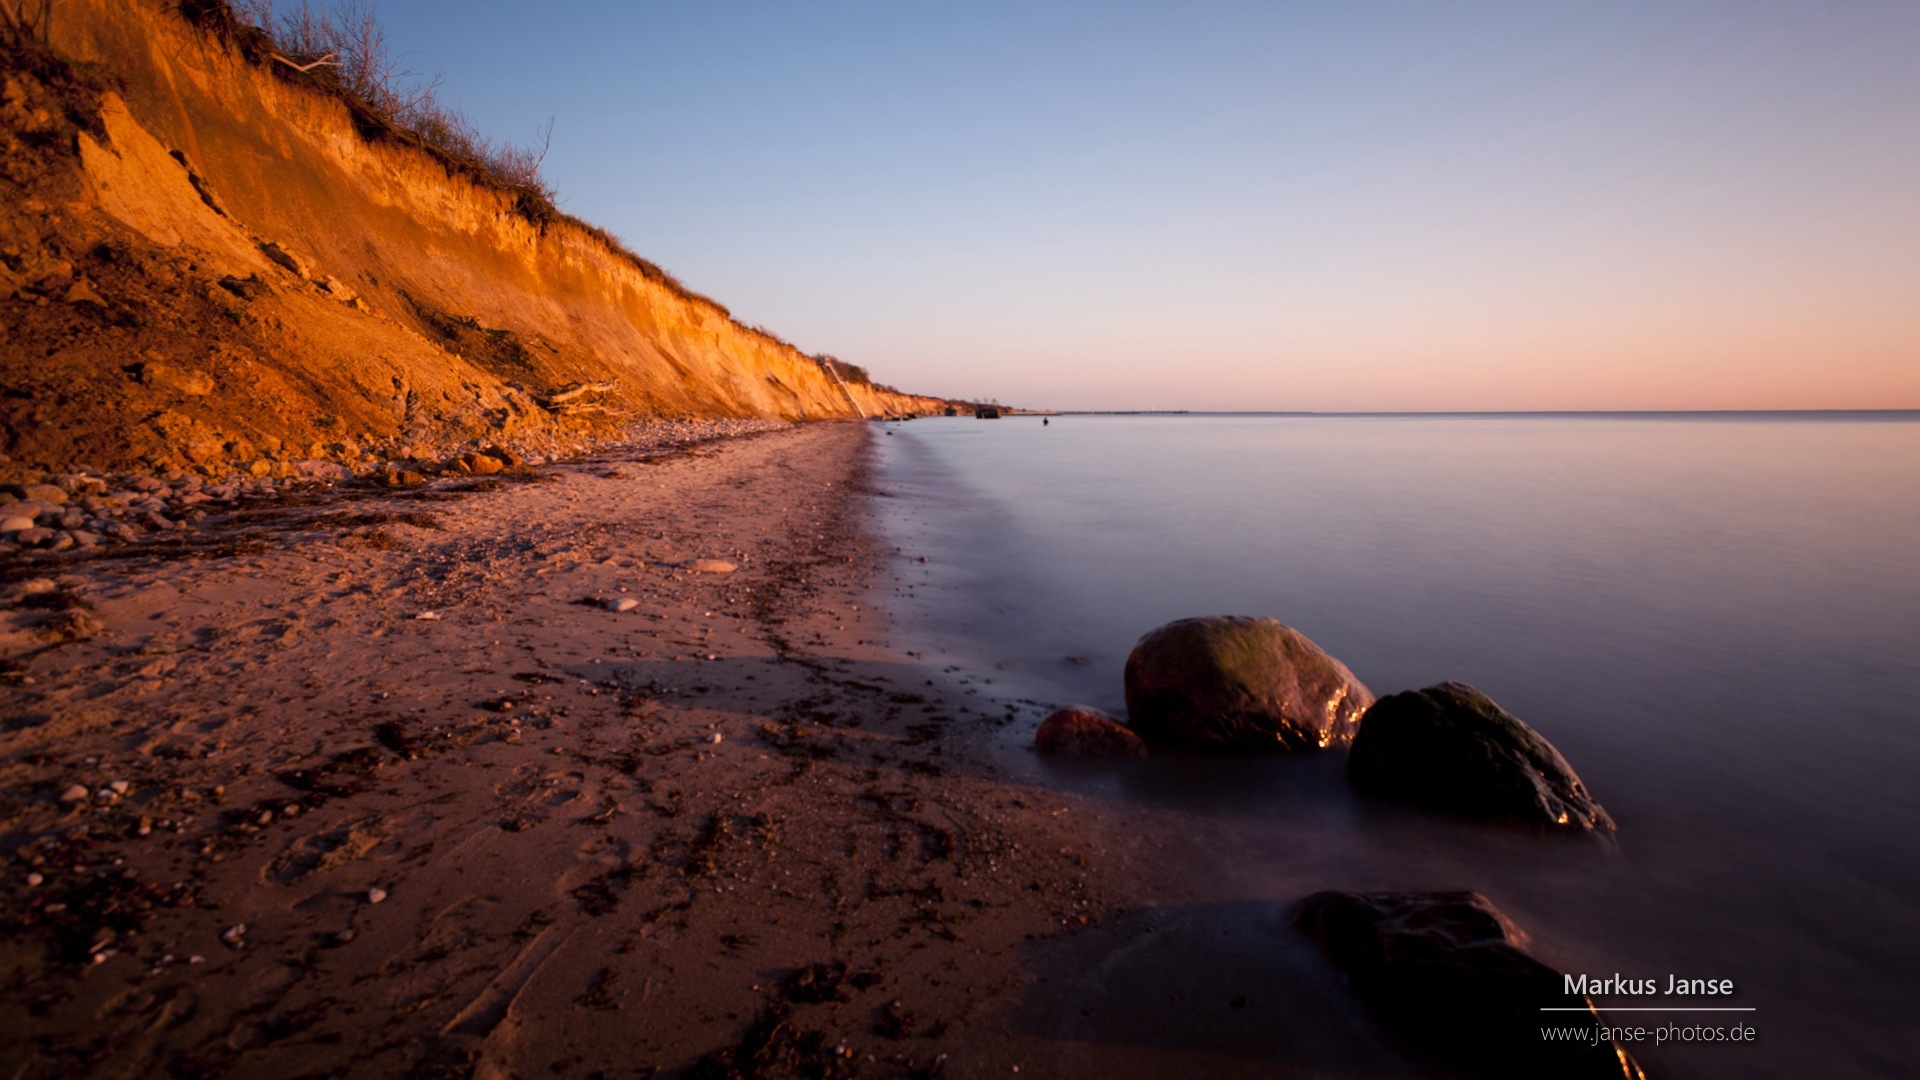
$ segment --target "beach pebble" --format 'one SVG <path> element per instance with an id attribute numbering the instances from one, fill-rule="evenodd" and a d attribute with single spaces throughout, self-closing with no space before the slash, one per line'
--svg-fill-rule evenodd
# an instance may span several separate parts
<path id="1" fill-rule="evenodd" d="M 89 791 L 84 785 L 74 784 L 64 790 L 59 797 L 59 801 L 63 803 L 70 803 L 82 801 L 89 797 Z"/>
<path id="2" fill-rule="evenodd" d="M 388 894 L 386 890 L 378 887 L 369 888 L 366 898 L 369 904 L 377 904 L 381 903 L 388 898 Z"/>
<path id="3" fill-rule="evenodd" d="M 703 558 L 694 560 L 688 564 L 688 568 L 696 572 L 722 574 L 735 572 L 738 568 L 734 563 L 722 560 Z"/>
<path id="4" fill-rule="evenodd" d="M 247 929 L 246 924 L 236 924 L 221 933 L 221 940 L 227 944 L 236 948 L 242 945 Z"/>
<path id="5" fill-rule="evenodd" d="M 640 600 L 628 597 L 610 601 L 607 606 L 613 611 L 619 613 L 628 612 L 640 607 Z"/>
<path id="6" fill-rule="evenodd" d="M 710 736 L 708 741 L 712 744 L 718 744 L 723 741 L 723 737 L 722 733 L 714 732 Z"/>
<path id="7" fill-rule="evenodd" d="M 45 879 L 43 875 L 37 872 L 32 872 L 26 875 L 25 882 L 29 888 L 35 888 L 44 883 Z"/>
<path id="8" fill-rule="evenodd" d="M 424 611 L 417 614 L 412 618 L 417 621 L 439 621 L 443 618 L 439 613 L 432 611 Z"/>
<path id="9" fill-rule="evenodd" d="M 1035 733 L 1035 747 L 1040 753 L 1109 758 L 1144 758 L 1149 756 L 1148 748 L 1136 733 L 1104 711 L 1085 706 L 1071 705 L 1058 709 L 1044 720 Z"/>
<path id="10" fill-rule="evenodd" d="M 122 779 L 118 779 L 111 782 L 108 786 L 111 791 L 117 795 L 126 795 L 130 789 L 130 785 L 129 781 Z"/>
<path id="11" fill-rule="evenodd" d="M 34 518 L 19 515 L 0 518 L 0 533 L 19 533 L 34 528 Z"/>

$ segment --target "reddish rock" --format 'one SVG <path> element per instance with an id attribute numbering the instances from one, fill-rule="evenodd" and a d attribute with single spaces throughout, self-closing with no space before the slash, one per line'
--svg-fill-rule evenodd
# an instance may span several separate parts
<path id="1" fill-rule="evenodd" d="M 468 453 L 463 455 L 458 459 L 465 467 L 468 472 L 477 475 L 489 475 L 503 472 L 506 466 L 501 460 L 488 454 L 476 453 Z"/>
<path id="2" fill-rule="evenodd" d="M 484 455 L 496 459 L 508 470 L 517 470 L 524 466 L 524 459 L 512 450 L 498 445 L 491 445 L 480 452 Z"/>
<path id="3" fill-rule="evenodd" d="M 1040 753 L 1113 758 L 1144 758 L 1148 756 L 1147 745 L 1132 730 L 1105 712 L 1085 706 L 1067 706 L 1055 711 L 1042 722 L 1035 734 L 1035 747 Z"/>

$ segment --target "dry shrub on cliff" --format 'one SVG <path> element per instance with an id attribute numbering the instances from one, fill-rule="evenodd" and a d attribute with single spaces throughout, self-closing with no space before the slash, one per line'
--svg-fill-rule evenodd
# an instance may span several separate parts
<path id="1" fill-rule="evenodd" d="M 48 41 L 54 0 L 0 0 L 0 45 L 13 50 Z"/>
<path id="2" fill-rule="evenodd" d="M 438 99 L 439 76 L 426 80 L 395 62 L 372 10 L 355 0 L 345 0 L 331 9 L 317 9 L 307 0 L 296 10 L 277 11 L 273 0 L 178 0 L 178 11 L 191 23 L 229 42 L 249 61 L 337 96 L 347 105 L 363 137 L 396 138 L 438 155 L 448 165 L 482 184 L 512 193 L 518 214 L 542 228 L 558 221 L 569 221 L 675 294 L 716 309 L 723 318 L 731 315 L 723 305 L 686 287 L 669 272 L 632 251 L 615 235 L 557 210 L 555 193 L 540 174 L 554 125 L 551 118 L 539 134 L 537 145 L 523 145 L 486 138 L 467 118 Z"/>
<path id="3" fill-rule="evenodd" d="M 380 124 L 380 134 L 398 133 L 434 150 L 490 184 L 512 191 L 522 213 L 538 224 L 557 217 L 553 191 L 540 174 L 553 129 L 550 119 L 535 145 L 523 146 L 486 137 L 462 114 L 439 99 L 440 75 L 425 79 L 396 62 L 374 11 L 357 0 L 345 0 L 328 9 L 303 0 L 297 8 L 277 9 L 274 0 L 237 0 L 220 19 L 221 0 L 189 0 L 182 10 L 217 29 L 238 21 L 263 34 L 271 51 L 266 60 L 308 78 L 361 107 Z"/>

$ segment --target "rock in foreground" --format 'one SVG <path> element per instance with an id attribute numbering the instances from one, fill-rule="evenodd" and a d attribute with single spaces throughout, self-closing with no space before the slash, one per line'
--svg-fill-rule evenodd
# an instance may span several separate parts
<path id="1" fill-rule="evenodd" d="M 1521 935 L 1484 897 L 1472 892 L 1405 892 L 1349 893 L 1328 891 L 1311 895 L 1294 906 L 1289 917 L 1348 976 L 1351 987 L 1395 1029 L 1488 1077 L 1645 1080 L 1637 1062 L 1613 1041 L 1599 1038 L 1601 1022 L 1586 996 L 1566 993 L 1563 975 L 1527 954 L 1517 945 Z M 1547 1022 L 1564 1030 L 1582 1029 L 1579 1039 L 1545 1041 L 1540 1030 Z M 1542 1013 L 1546 1007 L 1579 1011 Z"/>
<path id="2" fill-rule="evenodd" d="M 1103 758 L 1146 758 L 1149 753 L 1146 743 L 1132 730 L 1104 711 L 1085 706 L 1069 705 L 1056 710 L 1041 723 L 1035 734 L 1035 747 L 1040 753 Z"/>
<path id="3" fill-rule="evenodd" d="M 1125 692 L 1130 726 L 1151 745 L 1221 752 L 1269 752 L 1320 748 L 1350 739 L 1361 715 L 1373 701 L 1373 695 L 1348 669 L 1300 633 L 1274 619 L 1239 616 L 1210 616 L 1177 620 L 1148 633 L 1136 644 L 1125 665 Z"/>
<path id="4" fill-rule="evenodd" d="M 1363 716 L 1349 758 L 1349 779 L 1355 786 L 1372 793 L 1443 811 L 1549 829 L 1614 832 L 1614 821 L 1590 795 L 1568 763 L 1547 740 L 1473 686 L 1448 681 L 1426 689 L 1393 694 L 1374 704 Z"/>

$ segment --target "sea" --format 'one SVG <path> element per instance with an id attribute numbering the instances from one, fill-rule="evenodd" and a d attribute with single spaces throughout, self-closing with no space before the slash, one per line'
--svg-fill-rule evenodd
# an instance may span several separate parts
<path id="1" fill-rule="evenodd" d="M 901 644 L 976 702 L 1010 776 L 1093 799 L 1103 821 L 1134 829 L 1187 894 L 1166 912 L 1147 904 L 1121 918 L 1169 930 L 1156 968 L 1130 974 L 1109 964 L 1076 991 L 1094 1006 L 1063 1037 L 1180 1049 L 1192 1036 L 1175 1023 L 1136 1021 L 1113 987 L 1198 976 L 1174 954 L 1208 949 L 1206 934 L 1238 935 L 1220 976 L 1288 993 L 1281 970 L 1320 963 L 1286 938 L 1284 905 L 1317 889 L 1476 889 L 1524 928 L 1532 951 L 1562 970 L 1600 977 L 1731 979 L 1731 996 L 1676 1003 L 1747 1011 L 1607 1013 L 1611 1023 L 1674 1026 L 1673 1040 L 1628 1045 L 1654 1075 L 1674 1077 L 1920 1076 L 1914 1029 L 1920 1013 L 1920 412 L 1833 413 L 1301 414 L 1076 415 L 942 418 L 876 425 L 876 519 L 901 571 L 885 603 Z M 1380 695 L 1455 679 L 1478 687 L 1554 742 L 1619 825 L 1617 845 L 1542 838 L 1360 798 L 1344 784 L 1342 751 L 1255 760 L 1167 759 L 1115 765 L 1046 761 L 1029 750 L 1035 722 L 1056 704 L 1085 703 L 1125 716 L 1121 667 L 1137 638 L 1168 620 L 1204 614 L 1270 615 L 1310 636 Z M 1374 1076 L 1395 1071 L 1295 1033 L 1219 1030 L 1208 1050 L 1255 1063 Z M 1751 1028 L 1750 1043 L 1687 1041 L 1676 1033 L 1684 1025 Z M 1676 998 L 1601 997 L 1602 1005 L 1667 1008 Z M 1341 1013 L 1354 1038 L 1367 1036 L 1366 1016 Z M 1071 980 L 1072 950 L 1050 960 Z"/>

